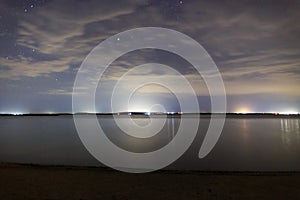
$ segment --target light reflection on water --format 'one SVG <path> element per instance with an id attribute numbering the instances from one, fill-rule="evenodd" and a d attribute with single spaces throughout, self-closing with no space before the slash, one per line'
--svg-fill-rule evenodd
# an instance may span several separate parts
<path id="1" fill-rule="evenodd" d="M 299 119 L 287 118 L 280 120 L 281 130 L 281 136 L 283 144 L 287 145 L 291 145 L 294 142 L 299 142 L 300 138 L 300 134 L 299 125 L 300 123 Z"/>
<path id="2" fill-rule="evenodd" d="M 300 118 L 274 118 L 252 117 L 235 118 L 227 117 L 220 139 L 208 156 L 202 159 L 198 159 L 198 153 L 208 126 L 210 119 L 204 116 L 201 119 L 198 133 L 192 145 L 184 155 L 174 163 L 166 168 L 169 169 L 201 170 L 258 171 L 300 171 Z M 42 116 L 31 116 L 29 117 L 0 117 L 0 162 L 32 163 L 39 164 L 70 165 L 101 166 L 101 164 L 89 154 L 82 144 L 76 132 L 72 116 L 58 116 L 54 117 Z M 116 125 L 111 116 L 99 116 L 99 122 L 110 140 L 117 145 L 130 151 L 139 153 L 152 151 L 158 149 L 167 144 L 174 138 L 180 124 L 180 118 L 176 117 L 168 117 L 165 125 L 161 131 L 156 135 L 149 138 L 137 138 L 124 134 Z M 137 117 L 133 120 L 141 126 L 146 126 L 150 119 Z M 174 152 L 176 149 L 176 144 L 174 144 Z M 160 120 L 159 117 L 154 120 Z"/>
<path id="3" fill-rule="evenodd" d="M 139 153 L 148 152 L 154 151 L 159 149 L 168 144 L 175 136 L 177 132 L 180 122 L 179 118 L 168 117 L 164 126 L 158 133 L 151 137 L 145 138 L 134 137 L 125 133 L 120 129 L 112 118 L 108 116 L 109 117 L 102 117 L 98 118 L 99 123 L 104 132 L 109 139 L 116 145 L 128 151 Z M 140 126 L 142 125 L 144 126 L 150 124 L 150 119 L 146 117 L 135 117 L 131 119 L 122 116 L 118 116 L 118 120 L 133 120 L 133 122 Z M 139 129 L 135 129 L 134 127 L 127 126 L 128 130 L 133 131 L 134 135 L 145 134 L 143 133 L 138 133 Z M 156 116 L 151 119 L 153 122 L 161 120 L 161 118 Z M 146 129 L 142 131 L 147 131 Z"/>

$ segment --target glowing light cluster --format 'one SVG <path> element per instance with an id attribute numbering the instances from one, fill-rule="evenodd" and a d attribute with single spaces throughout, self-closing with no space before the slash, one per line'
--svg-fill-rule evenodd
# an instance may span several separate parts
<path id="1" fill-rule="evenodd" d="M 284 115 L 296 115 L 300 113 L 296 111 L 284 111 L 282 112 L 278 112 L 279 114 Z"/>
<path id="2" fill-rule="evenodd" d="M 23 113 L 19 112 L 12 112 L 8 114 L 17 115 L 23 115 Z"/>
<path id="3" fill-rule="evenodd" d="M 245 107 L 241 107 L 239 108 L 234 112 L 238 114 L 244 114 L 251 113 L 253 112 L 249 109 L 251 108 Z"/>

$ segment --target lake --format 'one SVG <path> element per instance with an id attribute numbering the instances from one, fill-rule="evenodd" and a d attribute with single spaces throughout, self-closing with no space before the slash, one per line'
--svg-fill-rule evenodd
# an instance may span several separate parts
<path id="1" fill-rule="evenodd" d="M 200 124 L 197 136 L 189 149 L 179 159 L 165 169 L 178 170 L 233 171 L 300 171 L 300 119 L 296 117 L 264 117 L 260 116 L 242 117 L 227 117 L 225 123 L 222 133 L 217 143 L 211 152 L 203 159 L 198 159 L 198 153 L 211 118 L 207 116 L 201 116 Z M 59 116 L 0 116 L 0 162 L 26 163 L 52 165 L 98 166 L 102 166 L 85 148 L 81 142 L 75 128 L 74 122 L 71 115 L 63 115 Z M 180 117 L 168 117 L 164 126 L 158 134 L 148 139 L 131 137 L 123 133 L 118 127 L 111 116 L 101 116 L 97 118 L 107 136 L 112 142 L 126 150 L 139 153 L 153 151 L 162 147 L 170 142 L 175 135 L 180 123 Z M 137 124 L 146 125 L 149 119 L 143 116 L 135 116 L 133 119 Z"/>

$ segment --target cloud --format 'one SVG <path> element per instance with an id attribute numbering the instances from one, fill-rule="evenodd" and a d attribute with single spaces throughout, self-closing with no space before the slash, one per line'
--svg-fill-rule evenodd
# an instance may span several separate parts
<path id="1" fill-rule="evenodd" d="M 131 28 L 147 26 L 154 26 L 170 28 L 180 31 L 192 37 L 205 47 L 217 64 L 225 81 L 226 89 L 229 94 L 277 93 L 286 94 L 291 94 L 299 90 L 300 40 L 299 36 L 300 30 L 300 24 L 296 23 L 300 16 L 296 7 L 291 2 L 281 3 L 268 1 L 257 3 L 233 2 L 225 2 L 221 4 L 217 1 L 187 1 L 182 5 L 175 4 L 177 11 L 172 13 L 172 8 L 164 6 L 164 2 L 146 6 L 145 1 L 117 1 L 113 3 L 109 1 L 81 1 L 74 3 L 67 1 L 53 1 L 44 5 L 43 9 L 33 11 L 31 15 L 26 15 L 18 21 L 18 31 L 17 44 L 28 49 L 35 49 L 40 53 L 52 59 L 35 59 L 23 56 L 10 58 L 9 60 L 1 58 L 0 78 L 19 79 L 25 76 L 30 77 L 47 76 L 52 73 L 66 72 L 71 69 L 71 65 L 81 63 L 85 57 L 99 42 L 112 35 Z M 131 67 L 140 64 L 159 61 L 159 59 L 167 60 L 168 64 L 181 71 L 194 85 L 198 95 L 207 94 L 207 90 L 203 86 L 203 82 L 191 67 L 184 64 L 176 64 L 177 60 L 165 54 L 161 57 L 158 53 L 146 57 L 146 53 L 142 55 L 129 56 L 110 67 L 102 79 L 107 81 L 106 85 L 110 86 Z M 148 76 L 160 78 L 159 72 L 146 71 L 142 73 L 132 75 L 128 81 Z M 175 84 L 174 77 L 163 73 L 164 78 Z M 69 94 L 68 91 L 50 91 L 51 94 Z M 150 92 L 149 88 L 143 92 Z M 170 17 L 173 13 L 176 17 Z"/>
<path id="2" fill-rule="evenodd" d="M 72 91 L 68 91 L 63 89 L 50 89 L 52 90 L 48 90 L 47 92 L 41 92 L 40 94 L 57 95 L 71 95 L 73 94 Z"/>
<path id="3" fill-rule="evenodd" d="M 46 91 L 40 92 L 39 93 L 39 94 L 46 95 L 56 95 L 63 96 L 61 95 L 65 96 L 64 95 L 68 96 L 77 95 L 81 95 L 86 94 L 86 90 L 81 90 L 83 91 L 78 92 L 78 89 L 75 93 L 71 87 L 71 89 L 69 88 L 65 88 L 63 89 L 51 89 Z"/>
<path id="4" fill-rule="evenodd" d="M 24 56 L 18 56 L 20 57 L 14 59 L 10 59 L 0 58 L 1 65 L 0 70 L 0 78 L 7 78 L 15 80 L 21 79 L 19 78 L 24 77 L 35 77 L 48 75 L 50 73 L 59 72 L 63 72 L 69 69 L 69 60 L 60 60 L 42 61 L 36 62 L 28 58 L 22 57 Z"/>
<path id="5" fill-rule="evenodd" d="M 114 4 L 109 1 L 95 1 L 83 2 L 77 1 L 73 3 L 69 1 L 53 1 L 44 5 L 43 9 L 38 9 L 32 11 L 31 15 L 25 14 L 23 18 L 19 19 L 18 24 L 16 44 L 26 50 L 34 49 L 37 53 L 36 59 L 32 56 L 15 56 L 8 59 L 1 58 L 1 73 L 0 78 L 19 79 L 25 76 L 30 77 L 44 76 L 56 72 L 63 72 L 69 70 L 71 65 L 75 63 L 81 63 L 90 50 L 101 41 L 110 35 L 113 30 L 109 30 L 105 25 L 103 30 L 103 23 L 109 21 L 118 20 L 118 17 L 132 13 L 136 7 L 144 2 L 129 1 L 125 2 L 121 0 L 118 4 Z M 52 59 L 43 60 L 43 57 L 51 57 Z"/>
<path id="6" fill-rule="evenodd" d="M 39 10 L 31 16 L 27 17 L 19 22 L 19 35 L 18 44 L 24 46 L 37 49 L 43 53 L 50 54 L 57 54 L 60 56 L 74 56 L 74 54 L 80 54 L 91 48 L 86 45 L 93 40 L 97 40 L 100 41 L 110 33 L 105 33 L 97 34 L 92 36 L 85 32 L 92 28 L 94 32 L 101 31 L 101 27 L 96 24 L 104 21 L 113 19 L 133 12 L 134 8 L 133 4 L 119 2 L 123 5 L 118 5 L 107 2 L 99 1 L 79 2 L 73 3 L 69 1 L 65 2 L 61 1 L 58 2 L 52 2 L 46 5 L 47 7 L 43 10 Z M 81 13 L 77 11 L 81 9 Z"/>

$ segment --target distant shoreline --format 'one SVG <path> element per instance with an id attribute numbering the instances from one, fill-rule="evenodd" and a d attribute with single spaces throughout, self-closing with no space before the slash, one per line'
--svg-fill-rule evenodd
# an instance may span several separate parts
<path id="1" fill-rule="evenodd" d="M 300 118 L 300 114 L 289 114 L 267 113 L 153 113 L 147 114 L 140 112 L 123 112 L 119 113 L 73 113 L 75 114 L 69 113 L 35 113 L 13 114 L 0 114 L 0 118 L 2 116 L 12 116 L 16 117 L 29 116 L 72 116 L 76 115 L 76 116 L 80 115 L 85 116 L 91 116 L 95 115 L 100 116 L 133 116 L 140 117 L 145 116 L 147 117 L 151 115 L 152 116 L 164 116 L 166 115 L 170 117 L 183 116 L 200 115 L 200 117 L 209 117 L 214 116 L 214 117 L 227 115 L 226 116 L 226 117 L 231 118 L 263 118 L 261 117 L 268 118 Z"/>
<path id="2" fill-rule="evenodd" d="M 189 174 L 194 173 L 192 174 L 209 175 L 237 175 L 258 176 L 262 175 L 266 176 L 287 175 L 296 175 L 294 174 L 300 175 L 300 171 L 230 171 L 210 170 L 181 170 L 165 169 L 161 169 L 150 173 L 169 174 Z M 120 172 L 116 170 L 105 166 L 86 166 L 64 165 L 58 165 L 44 164 L 22 163 L 14 163 L 0 162 L 0 169 L 3 168 L 27 168 L 38 169 L 36 168 L 45 169 L 58 169 L 79 170 L 98 170 L 108 172 Z"/>

